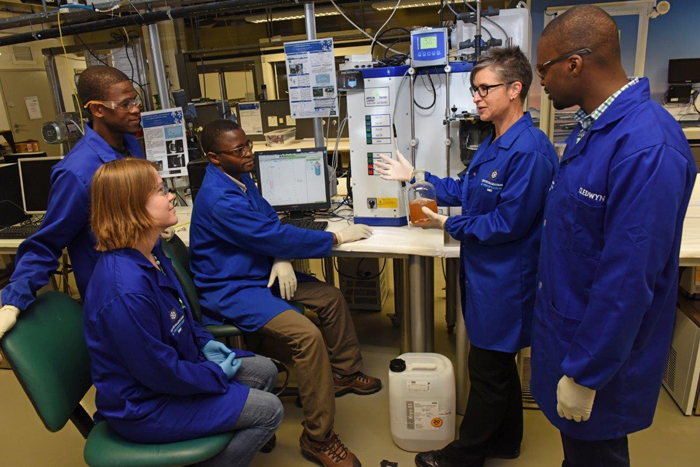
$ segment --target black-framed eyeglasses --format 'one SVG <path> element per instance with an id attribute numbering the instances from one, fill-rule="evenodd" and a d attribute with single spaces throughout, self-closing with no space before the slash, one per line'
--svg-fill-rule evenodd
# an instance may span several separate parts
<path id="1" fill-rule="evenodd" d="M 558 62 L 566 59 L 574 55 L 582 55 L 592 53 L 592 50 L 589 48 L 582 48 L 562 55 L 552 60 L 547 61 L 541 65 L 537 65 L 536 69 L 537 74 L 542 80 L 550 67 L 554 64 Z"/>
<path id="2" fill-rule="evenodd" d="M 498 83 L 500 84 L 488 85 L 473 86 L 469 88 L 471 93 L 473 97 L 478 93 L 480 97 L 484 98 L 488 96 L 490 89 L 491 89 L 506 85 L 506 83 Z"/>
<path id="3" fill-rule="evenodd" d="M 219 153 L 231 155 L 238 157 L 253 156 L 253 142 L 249 139 L 244 145 L 234 148 L 230 151 L 216 151 Z"/>

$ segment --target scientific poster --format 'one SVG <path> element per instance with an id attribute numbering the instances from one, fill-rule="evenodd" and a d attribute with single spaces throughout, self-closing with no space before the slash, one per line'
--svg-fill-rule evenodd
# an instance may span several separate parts
<path id="1" fill-rule="evenodd" d="M 291 115 L 294 119 L 305 118 L 329 117 L 335 101 L 337 93 L 333 38 L 286 43 L 284 47 L 285 52 Z"/>
<path id="2" fill-rule="evenodd" d="M 147 159 L 153 162 L 162 178 L 169 178 L 181 176 L 187 176 L 188 152 L 184 118 L 182 107 L 146 112 L 141 113 Z"/>

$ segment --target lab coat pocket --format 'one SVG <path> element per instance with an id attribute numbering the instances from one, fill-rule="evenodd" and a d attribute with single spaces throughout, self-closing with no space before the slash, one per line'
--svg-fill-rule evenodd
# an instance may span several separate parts
<path id="1" fill-rule="evenodd" d="M 574 253 L 581 256 L 590 258 L 599 259 L 601 255 L 603 244 L 603 233 L 605 210 L 605 205 L 593 205 L 579 199 L 572 194 L 569 198 L 569 205 L 568 214 L 570 221 L 570 237 L 567 243 L 567 248 Z"/>
<path id="2" fill-rule="evenodd" d="M 580 319 L 570 317 L 562 314 L 555 308 L 554 304 L 550 300 L 549 305 L 550 317 L 553 330 L 556 336 L 563 345 L 566 345 L 568 352 L 568 347 L 572 341 L 578 328 L 581 323 Z"/>

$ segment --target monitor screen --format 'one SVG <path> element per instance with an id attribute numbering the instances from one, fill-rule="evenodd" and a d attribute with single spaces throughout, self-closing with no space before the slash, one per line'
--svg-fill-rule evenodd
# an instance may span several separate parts
<path id="1" fill-rule="evenodd" d="M 42 214 L 46 212 L 51 182 L 50 177 L 52 167 L 63 158 L 59 157 L 28 159 L 18 159 L 23 206 L 26 214 Z"/>
<path id="2" fill-rule="evenodd" d="M 690 59 L 673 59 L 669 60 L 668 79 L 668 84 L 679 83 L 700 83 L 700 58 L 694 58 Z"/>
<path id="3" fill-rule="evenodd" d="M 304 149 L 256 152 L 256 168 L 259 188 L 262 195 L 277 211 L 307 211 L 330 208 L 329 183 L 325 149 L 321 148 Z"/>

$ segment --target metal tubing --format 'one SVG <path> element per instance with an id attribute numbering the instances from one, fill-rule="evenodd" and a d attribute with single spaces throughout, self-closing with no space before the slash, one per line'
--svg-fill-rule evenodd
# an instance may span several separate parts
<path id="1" fill-rule="evenodd" d="M 435 348 L 435 324 L 434 301 L 434 257 L 424 257 L 424 284 L 425 284 L 423 300 L 424 304 L 423 317 L 425 332 L 425 352 L 433 352 Z"/>
<path id="2" fill-rule="evenodd" d="M 445 119 L 445 129 L 446 135 L 445 139 L 446 165 L 446 177 L 450 177 L 450 163 L 451 141 L 450 129 L 451 123 L 449 119 L 450 115 L 450 70 L 451 68 L 448 64 L 445 68 L 446 76 L 446 96 Z"/>
<path id="3" fill-rule="evenodd" d="M 408 259 L 409 291 L 409 299 L 411 327 L 411 352 L 424 352 L 427 350 L 426 345 L 425 327 L 420 324 L 424 323 L 424 290 L 425 258 L 417 255 L 410 255 Z"/>
<path id="4" fill-rule="evenodd" d="M 60 82 L 56 64 L 55 57 L 53 54 L 45 54 L 44 57 L 45 66 L 48 77 L 51 90 L 56 116 L 60 115 L 61 113 L 65 112 L 65 107 L 60 86 Z M 79 109 L 75 109 L 76 113 Z"/>
<path id="5" fill-rule="evenodd" d="M 416 156 L 415 131 L 415 107 L 414 109 L 415 86 L 414 82 L 415 78 L 415 71 L 412 67 L 409 71 L 410 85 L 410 113 L 411 151 L 411 162 L 414 167 L 416 166 Z"/>
<path id="6" fill-rule="evenodd" d="M 304 3 L 305 21 L 306 32 L 308 40 L 313 40 L 317 38 L 316 34 L 315 15 L 315 10 L 313 2 Z M 323 127 L 323 122 L 322 118 L 313 118 L 314 139 L 316 147 L 325 147 Z"/>
<path id="7" fill-rule="evenodd" d="M 475 41 L 474 45 L 476 57 L 477 61 L 480 56 L 481 52 L 481 36 L 482 38 L 481 31 L 482 27 L 481 26 L 481 0 L 476 0 L 476 30 Z"/>
<path id="8" fill-rule="evenodd" d="M 218 76 L 219 80 L 220 93 L 221 103 L 221 112 L 222 118 L 225 114 L 225 106 L 224 102 L 228 99 L 227 95 L 227 91 L 225 81 L 225 74 L 223 70 L 219 70 Z"/>
<path id="9" fill-rule="evenodd" d="M 158 92 L 162 109 L 166 109 L 170 107 L 170 94 L 167 82 L 160 43 L 160 40 L 157 23 L 148 24 L 148 32 L 156 84 L 156 88 Z"/>
<path id="10" fill-rule="evenodd" d="M 249 5 L 274 4 L 286 3 L 279 0 L 226 0 L 222 1 L 216 1 L 154 11 L 147 11 L 129 15 L 111 17 L 103 20 L 95 20 L 94 17 L 82 23 L 62 26 L 62 32 L 63 36 L 99 31 L 109 29 L 139 25 L 148 25 L 156 22 L 196 16 L 201 14 L 211 15 L 238 10 Z M 40 30 L 0 37 L 0 47 L 5 46 L 59 37 L 58 27 Z"/>

